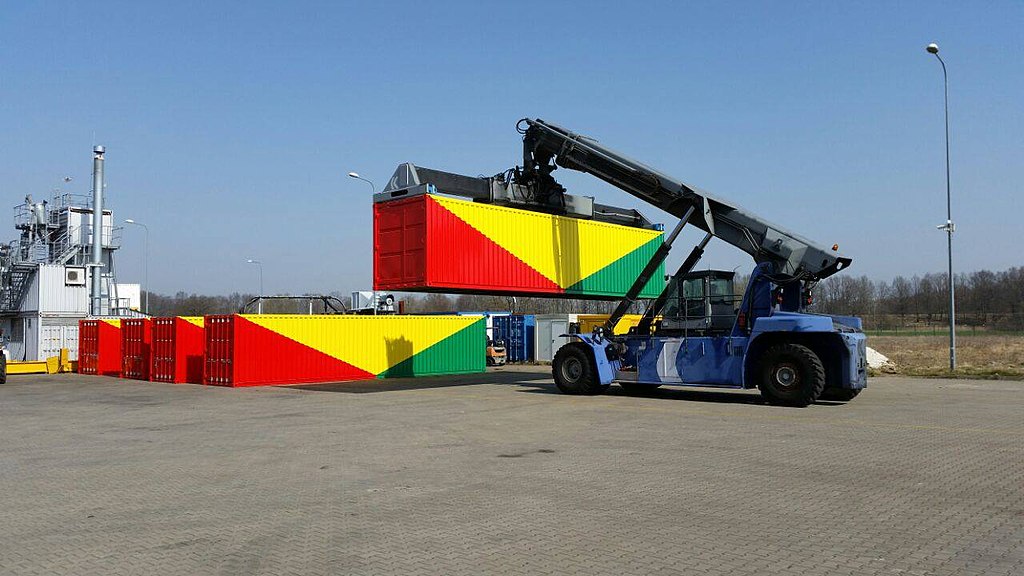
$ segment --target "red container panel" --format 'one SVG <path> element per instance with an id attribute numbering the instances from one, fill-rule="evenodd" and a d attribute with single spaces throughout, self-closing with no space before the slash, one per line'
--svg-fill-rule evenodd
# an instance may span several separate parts
<path id="1" fill-rule="evenodd" d="M 438 206 L 430 197 L 425 195 L 404 200 L 374 204 L 374 240 L 375 244 L 374 285 L 377 289 L 482 293 L 534 293 L 538 295 L 562 295 L 564 290 L 448 211 Z"/>
<path id="2" fill-rule="evenodd" d="M 203 380 L 205 336 L 201 318 L 160 317 L 152 320 L 152 361 L 150 375 L 152 381 L 160 382 L 201 384 Z"/>
<path id="3" fill-rule="evenodd" d="M 374 204 L 374 285 L 392 287 L 419 287 L 429 285 L 427 277 L 427 203 L 424 196 L 405 200 Z"/>
<path id="4" fill-rule="evenodd" d="M 205 316 L 205 334 L 206 338 L 204 384 L 234 387 L 248 386 L 293 384 L 372 379 L 375 375 L 351 366 L 263 328 L 236 315 Z"/>
<path id="5" fill-rule="evenodd" d="M 78 372 L 84 374 L 101 375 L 119 377 L 122 369 L 122 342 L 120 320 L 92 320 L 81 320 L 79 326 L 79 351 Z"/>
<path id="6" fill-rule="evenodd" d="M 122 346 L 122 367 L 121 378 L 149 380 L 151 345 L 151 319 L 123 319 L 121 324 Z"/>

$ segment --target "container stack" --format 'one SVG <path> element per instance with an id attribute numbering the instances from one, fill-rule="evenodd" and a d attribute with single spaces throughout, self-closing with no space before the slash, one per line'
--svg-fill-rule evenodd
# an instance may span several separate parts
<path id="1" fill-rule="evenodd" d="M 511 362 L 550 361 L 559 347 L 570 340 L 561 335 L 603 323 L 606 317 L 563 314 L 533 316 L 501 313 L 466 313 L 445 316 L 365 315 L 225 315 L 81 321 L 79 372 L 175 383 L 198 383 L 228 387 L 296 384 L 484 372 L 488 339 L 502 340 Z M 374 203 L 374 289 L 379 290 L 529 295 L 597 299 L 621 299 L 663 241 L 661 231 L 484 204 L 429 194 Z M 657 297 L 664 287 L 663 266 L 640 293 L 641 298 Z M 632 319 L 624 319 L 620 327 L 627 329 Z"/>

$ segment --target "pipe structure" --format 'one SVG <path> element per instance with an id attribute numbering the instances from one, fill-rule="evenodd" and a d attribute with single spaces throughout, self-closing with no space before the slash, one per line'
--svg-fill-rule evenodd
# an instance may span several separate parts
<path id="1" fill-rule="evenodd" d="M 104 156 L 105 150 L 104 146 L 98 145 L 93 147 L 93 230 L 91 262 L 92 266 L 91 311 L 94 316 L 102 315 L 102 280 L 101 276 L 103 243 L 103 197 L 104 175 Z"/>

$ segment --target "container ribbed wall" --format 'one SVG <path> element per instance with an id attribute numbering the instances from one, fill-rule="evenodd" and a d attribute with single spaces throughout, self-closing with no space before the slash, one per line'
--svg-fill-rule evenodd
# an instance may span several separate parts
<path id="1" fill-rule="evenodd" d="M 391 290 L 533 295 L 548 296 L 569 295 L 582 298 L 613 299 L 623 296 L 662 242 L 663 232 L 496 206 L 431 195 L 374 204 L 374 287 L 378 290 Z M 664 269 L 662 265 L 641 293 L 642 298 L 656 298 L 664 287 Z"/>
<path id="2" fill-rule="evenodd" d="M 135 318 L 122 320 L 121 324 L 122 346 L 122 361 L 121 378 L 149 380 L 151 353 L 151 320 Z"/>
<path id="3" fill-rule="evenodd" d="M 116 319 L 104 320 L 94 319 L 90 320 L 81 320 L 79 324 L 79 354 L 78 369 L 80 373 L 85 374 L 112 376 L 120 376 L 122 365 L 122 352 L 121 321 Z"/>
<path id="4" fill-rule="evenodd" d="M 150 377 L 151 381 L 177 383 L 190 383 L 201 384 L 203 380 L 205 338 L 203 317 L 161 317 L 152 319 L 152 359 Z"/>
<path id="5" fill-rule="evenodd" d="M 205 317 L 205 384 L 228 386 L 274 385 L 481 372 L 485 369 L 485 326 L 483 318 L 462 316 L 379 316 L 224 315 Z"/>

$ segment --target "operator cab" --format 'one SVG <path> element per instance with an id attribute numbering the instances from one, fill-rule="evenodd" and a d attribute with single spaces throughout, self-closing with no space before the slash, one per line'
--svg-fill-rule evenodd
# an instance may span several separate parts
<path id="1" fill-rule="evenodd" d="M 734 292 L 734 271 L 709 270 L 689 273 L 677 278 L 676 282 L 670 283 L 668 289 L 673 290 L 669 295 L 662 313 L 662 321 L 656 330 L 659 335 L 678 335 L 710 336 L 731 334 L 742 298 Z"/>

